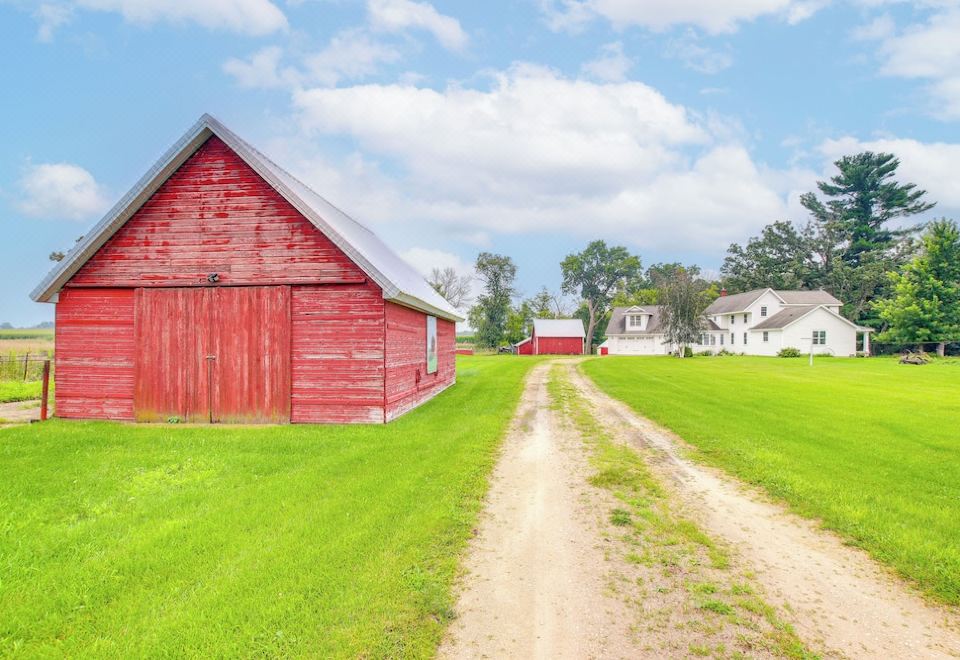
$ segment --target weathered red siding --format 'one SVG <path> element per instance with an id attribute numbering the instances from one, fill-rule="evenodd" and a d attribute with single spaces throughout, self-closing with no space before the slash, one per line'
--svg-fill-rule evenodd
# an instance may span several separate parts
<path id="1" fill-rule="evenodd" d="M 526 341 L 518 345 L 517 350 L 518 355 L 533 355 L 533 342 L 531 339 L 530 341 Z"/>
<path id="2" fill-rule="evenodd" d="M 76 289 L 61 291 L 56 310 L 56 365 L 55 412 L 58 417 L 133 420 L 135 343 L 134 322 L 134 289 Z"/>
<path id="3" fill-rule="evenodd" d="M 146 288 L 136 290 L 136 361 L 134 413 L 138 421 L 164 421 L 173 416 L 191 422 L 290 422 L 290 286 L 262 287 Z"/>
<path id="4" fill-rule="evenodd" d="M 292 421 L 296 423 L 379 422 L 384 421 L 384 303 L 380 289 L 372 283 L 367 285 L 325 286 L 295 286 L 292 291 Z"/>
<path id="5" fill-rule="evenodd" d="M 426 360 L 426 314 L 387 301 L 385 308 L 386 332 L 386 390 L 386 422 L 393 419 L 435 395 L 455 382 L 455 323 L 437 318 L 438 366 L 436 373 L 428 374 Z"/>
<path id="6" fill-rule="evenodd" d="M 534 337 L 535 351 L 540 355 L 550 354 L 565 355 L 579 355 L 583 353 L 583 339 L 575 337 Z"/>
<path id="7" fill-rule="evenodd" d="M 366 274 L 218 138 L 212 137 L 159 188 L 135 215 L 73 276 L 67 286 L 161 287 L 206 285 L 209 273 L 218 273 L 221 285 L 256 285 L 337 282 L 363 283 Z"/>

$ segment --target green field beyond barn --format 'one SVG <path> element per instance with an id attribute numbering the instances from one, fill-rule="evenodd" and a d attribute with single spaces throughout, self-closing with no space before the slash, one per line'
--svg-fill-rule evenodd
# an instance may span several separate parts
<path id="1" fill-rule="evenodd" d="M 457 386 L 387 426 L 190 427 L 54 422 L 0 430 L 0 655 L 116 657 L 251 656 L 374 657 L 431 655 L 452 612 L 451 586 L 460 552 L 474 525 L 496 449 L 517 404 L 523 377 L 535 361 L 488 357 L 460 359 Z"/>
<path id="2" fill-rule="evenodd" d="M 817 519 L 912 580 L 926 592 L 947 603 L 960 603 L 960 361 L 941 361 L 920 367 L 900 365 L 892 358 L 852 359 L 820 358 L 811 369 L 805 359 L 729 357 L 698 357 L 689 359 L 609 357 L 588 362 L 581 368 L 607 393 L 622 400 L 647 417 L 671 429 L 695 447 L 695 456 L 730 472 L 789 503 L 798 513 Z"/>

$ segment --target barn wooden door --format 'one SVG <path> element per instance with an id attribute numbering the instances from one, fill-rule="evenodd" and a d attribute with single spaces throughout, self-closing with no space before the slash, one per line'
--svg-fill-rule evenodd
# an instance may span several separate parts
<path id="1" fill-rule="evenodd" d="M 134 406 L 135 417 L 141 421 L 165 421 L 173 417 L 190 422 L 287 422 L 290 417 L 290 288 L 283 286 L 271 287 L 177 288 L 138 289 L 136 304 L 137 351 Z"/>

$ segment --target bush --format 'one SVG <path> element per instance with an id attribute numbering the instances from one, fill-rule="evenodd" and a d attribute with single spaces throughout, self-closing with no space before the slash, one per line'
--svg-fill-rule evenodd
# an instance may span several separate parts
<path id="1" fill-rule="evenodd" d="M 712 350 L 708 349 L 696 353 L 697 356 L 713 356 L 714 354 Z"/>
<path id="2" fill-rule="evenodd" d="M 722 349 L 715 354 L 718 356 L 726 356 L 733 355 L 733 353 L 725 349 Z"/>
<path id="3" fill-rule="evenodd" d="M 785 347 L 778 352 L 778 357 L 789 358 L 797 358 L 802 357 L 802 353 L 800 349 L 793 347 Z"/>
<path id="4" fill-rule="evenodd" d="M 689 346 L 684 346 L 683 349 L 683 357 L 687 358 L 689 357 L 693 357 L 693 351 L 691 347 Z"/>

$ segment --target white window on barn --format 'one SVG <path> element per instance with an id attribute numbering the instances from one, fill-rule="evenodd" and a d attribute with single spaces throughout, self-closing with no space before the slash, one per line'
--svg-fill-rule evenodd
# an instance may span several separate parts
<path id="1" fill-rule="evenodd" d="M 768 310 L 767 306 L 761 306 L 760 311 L 760 316 L 762 317 L 766 317 L 767 315 L 767 310 Z"/>
<path id="2" fill-rule="evenodd" d="M 814 330 L 813 333 L 813 345 L 826 345 L 826 330 Z"/>

